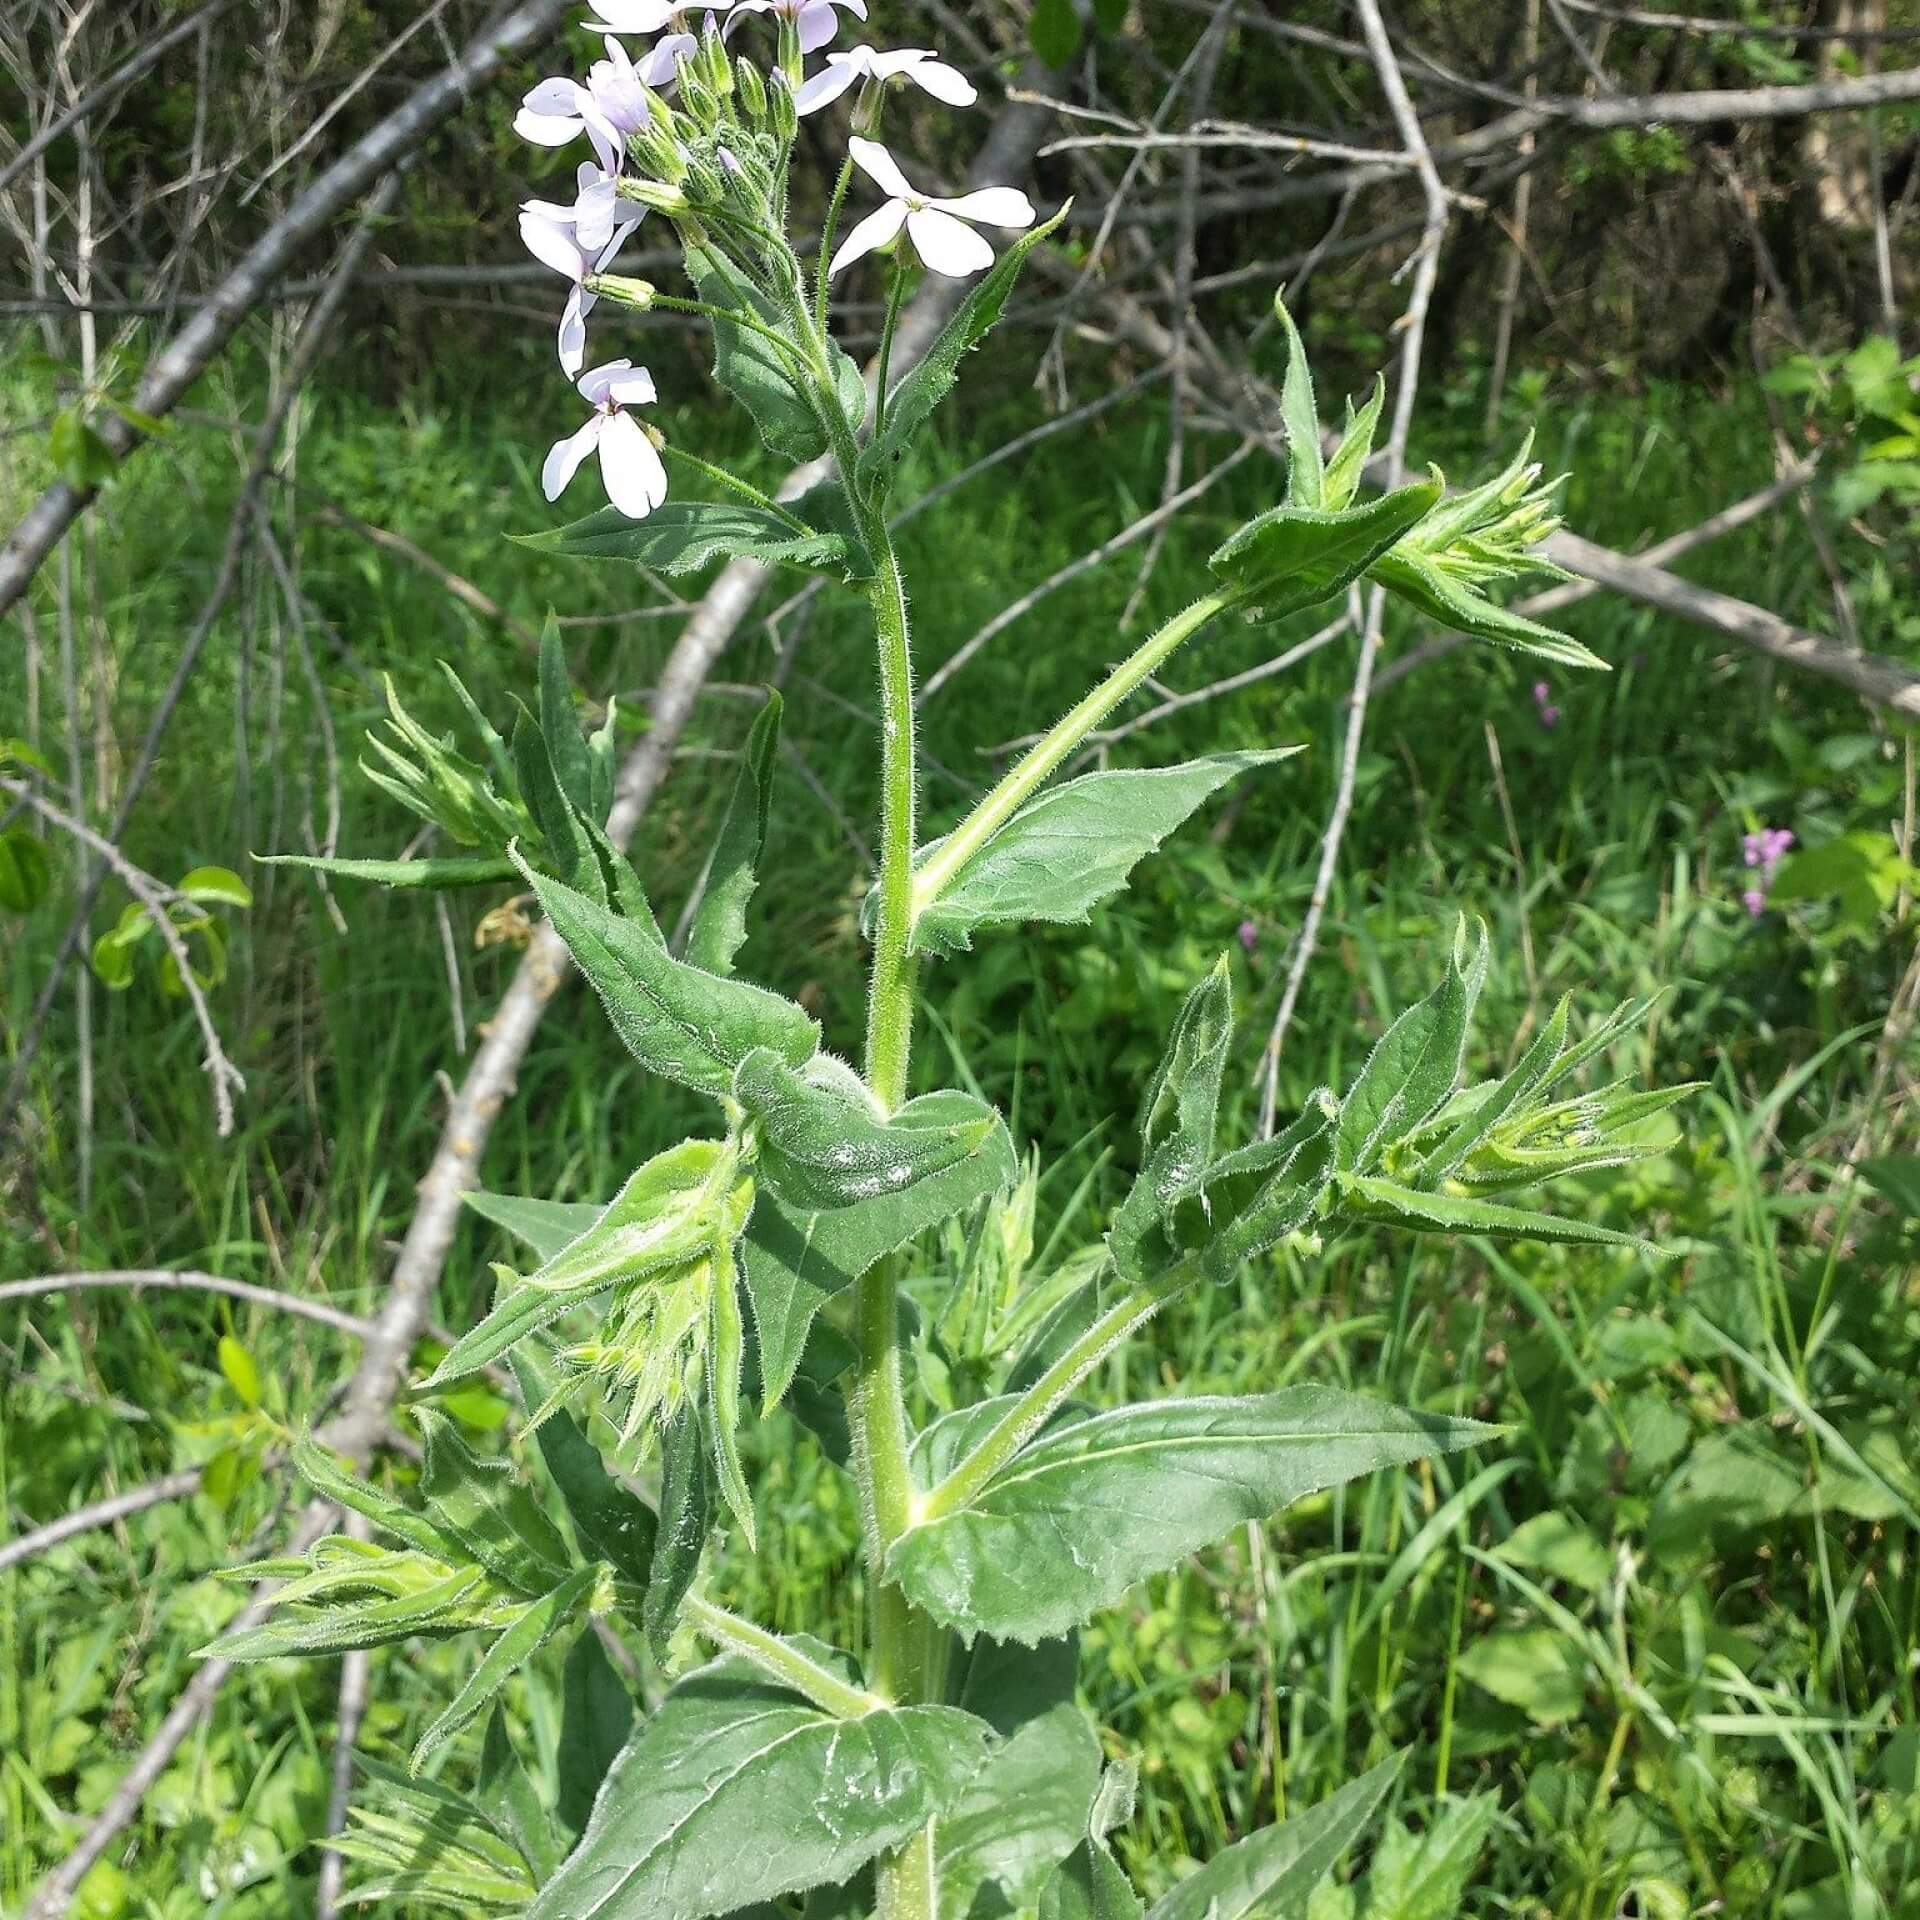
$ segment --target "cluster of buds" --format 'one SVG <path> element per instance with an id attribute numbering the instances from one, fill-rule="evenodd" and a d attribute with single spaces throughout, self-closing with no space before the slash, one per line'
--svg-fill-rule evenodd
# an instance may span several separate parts
<path id="1" fill-rule="evenodd" d="M 1541 463 L 1530 461 L 1531 434 L 1507 469 L 1486 482 L 1445 499 L 1401 541 L 1401 557 L 1421 560 L 1465 587 L 1476 589 L 1539 573 L 1562 579 L 1571 577 L 1539 551 L 1539 546 L 1563 525 L 1553 497 L 1561 479 L 1543 480 Z"/>
<path id="2" fill-rule="evenodd" d="M 698 303 L 666 299 L 649 283 L 610 270 L 650 212 L 671 219 L 685 244 L 762 247 L 771 238 L 797 278 L 798 267 L 784 241 L 787 170 L 800 117 L 824 111 L 855 88 L 852 137 L 835 210 L 855 166 L 880 188 L 885 204 L 857 224 L 829 261 L 832 274 L 869 252 L 892 248 L 903 229 L 923 266 L 959 278 L 990 267 L 994 251 L 974 225 L 1024 230 L 1037 218 L 1024 193 L 1001 187 L 947 199 L 918 192 L 876 138 L 886 93 L 908 84 L 948 106 L 969 107 L 978 96 L 967 77 L 926 48 L 886 50 L 864 45 L 830 53 L 811 75 L 807 63 L 836 39 L 843 13 L 867 19 L 866 0 L 714 0 L 696 11 L 672 0 L 602 0 L 588 26 L 605 36 L 605 58 L 593 62 L 585 79 L 545 78 L 526 95 L 514 129 L 534 145 L 558 149 L 584 138 L 594 155 L 576 168 L 573 201 L 529 200 L 520 211 L 521 236 L 534 257 L 571 283 L 556 337 L 561 366 L 595 410 L 585 426 L 553 447 L 542 472 L 547 497 L 554 500 L 596 449 L 610 501 L 629 518 L 643 518 L 667 497 L 661 434 L 632 411 L 656 398 L 648 370 L 621 359 L 586 370 L 587 321 L 599 300 L 641 311 L 656 304 L 699 311 Z M 734 45 L 739 27 L 757 15 L 770 18 L 776 42 L 765 69 Z M 635 57 L 622 35 L 658 36 Z"/>

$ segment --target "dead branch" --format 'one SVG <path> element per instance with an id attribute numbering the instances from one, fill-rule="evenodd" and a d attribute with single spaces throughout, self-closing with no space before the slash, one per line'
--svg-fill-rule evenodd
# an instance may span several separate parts
<path id="1" fill-rule="evenodd" d="M 0 1544 L 0 1574 L 23 1564 L 84 1533 L 96 1531 L 154 1507 L 194 1495 L 201 1485 L 204 1470 L 198 1466 L 170 1473 L 124 1493 L 78 1508 L 29 1532 Z"/>
<path id="2" fill-rule="evenodd" d="M 179 1291 L 223 1295 L 311 1321 L 361 1339 L 371 1330 L 372 1322 L 321 1301 L 279 1291 L 252 1283 L 196 1270 L 130 1269 L 84 1271 L 35 1277 L 0 1283 L 0 1303 L 75 1291 L 107 1289 Z"/>

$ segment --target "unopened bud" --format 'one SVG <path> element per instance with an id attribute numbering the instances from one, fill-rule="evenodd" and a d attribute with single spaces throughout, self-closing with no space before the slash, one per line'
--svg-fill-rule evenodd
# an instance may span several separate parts
<path id="1" fill-rule="evenodd" d="M 698 63 L 692 59 L 682 62 L 680 69 L 680 105 L 702 132 L 712 132 L 718 123 L 721 111 L 720 100 L 699 69 Z"/>
<path id="2" fill-rule="evenodd" d="M 769 116 L 774 133 L 783 144 L 793 141 L 797 131 L 798 117 L 794 102 L 792 85 L 785 71 L 776 69 L 768 78 Z"/>
<path id="3" fill-rule="evenodd" d="M 652 284 L 641 279 L 612 274 L 591 274 L 583 283 L 587 291 L 635 311 L 646 311 L 652 307 L 657 290 Z"/>
<path id="4" fill-rule="evenodd" d="M 712 206 L 727 196 L 727 184 L 719 169 L 704 158 L 694 157 L 688 162 L 688 186 L 694 199 L 704 206 Z"/>
<path id="5" fill-rule="evenodd" d="M 734 63 L 733 70 L 741 103 L 750 122 L 758 124 L 765 122 L 768 106 L 766 88 L 757 68 L 751 61 L 744 58 Z"/>
<path id="6" fill-rule="evenodd" d="M 676 215 L 687 210 L 690 204 L 687 194 L 680 186 L 659 181 L 625 176 L 618 181 L 616 189 L 619 196 L 669 215 Z"/>
<path id="7" fill-rule="evenodd" d="M 718 21 L 714 15 L 708 14 L 703 33 L 700 54 L 703 76 L 718 97 L 723 100 L 734 92 L 734 76 Z"/>

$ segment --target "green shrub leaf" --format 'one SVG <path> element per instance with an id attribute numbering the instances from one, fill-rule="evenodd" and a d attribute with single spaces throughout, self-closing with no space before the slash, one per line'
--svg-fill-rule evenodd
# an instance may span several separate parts
<path id="1" fill-rule="evenodd" d="M 824 571 L 846 558 L 846 542 L 831 533 L 799 528 L 781 515 L 748 502 L 677 500 L 667 500 L 638 522 L 610 506 L 561 527 L 515 537 L 519 543 L 538 551 L 572 557 L 623 560 L 670 575 L 699 570 L 717 560 L 743 558 Z"/>

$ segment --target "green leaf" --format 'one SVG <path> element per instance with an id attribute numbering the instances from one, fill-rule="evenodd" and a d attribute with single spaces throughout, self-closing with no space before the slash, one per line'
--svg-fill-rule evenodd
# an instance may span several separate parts
<path id="1" fill-rule="evenodd" d="M 547 1811 L 512 1745 L 504 1709 L 497 1704 L 489 1718 L 476 1782 L 474 1804 L 495 1833 L 509 1839 L 533 1869 L 536 1882 L 549 1876 L 561 1857 L 561 1846 Z"/>
<path id="2" fill-rule="evenodd" d="M 437 1392 L 506 1356 L 520 1342 L 563 1316 L 581 1296 L 557 1293 L 529 1285 L 507 1268 L 495 1267 L 499 1282 L 493 1308 L 482 1321 L 458 1338 L 429 1377 L 414 1392 L 421 1394 Z"/>
<path id="3" fill-rule="evenodd" d="M 757 883 L 757 872 L 769 821 L 772 776 L 777 757 L 782 711 L 781 695 L 773 690 L 751 728 L 736 783 L 712 853 L 695 891 L 698 902 L 684 953 L 688 963 L 716 975 L 726 976 L 746 935 L 745 910 Z"/>
<path id="4" fill-rule="evenodd" d="M 1377 1470 L 1474 1446 L 1496 1431 L 1477 1422 L 1427 1415 L 1327 1387 L 1298 1387 L 1260 1397 L 1184 1399 L 1124 1408 L 1058 1424 L 1023 1449 L 967 1505 L 912 1526 L 892 1546 L 886 1568 L 913 1602 L 949 1628 L 1028 1642 L 1065 1632 L 1151 1574 L 1167 1570 L 1246 1521 L 1263 1519 L 1303 1496 Z M 916 1452 L 939 1446 L 940 1421 L 921 1436 Z"/>
<path id="5" fill-rule="evenodd" d="M 716 1485 L 743 1534 L 748 1552 L 757 1550 L 755 1510 L 738 1449 L 744 1351 L 744 1326 L 740 1310 L 733 1235 L 715 1237 L 711 1256 L 714 1266 L 711 1291 L 710 1326 L 705 1355 L 706 1392 L 703 1413 L 714 1461 Z"/>
<path id="6" fill-rule="evenodd" d="M 1412 1133 L 1446 1103 L 1459 1079 L 1469 1021 L 1487 970 L 1489 950 L 1485 923 L 1474 922 L 1474 945 L 1468 952 L 1468 924 L 1463 918 L 1456 931 L 1446 973 L 1431 994 L 1396 1019 L 1372 1051 L 1342 1104 L 1335 1134 L 1334 1164 L 1337 1172 L 1363 1172 L 1377 1162 L 1387 1145 Z"/>
<path id="7" fill-rule="evenodd" d="M 421 1566 L 421 1556 L 364 1549 L 363 1543 L 336 1539 L 315 1544 L 339 1553 L 358 1548 L 352 1567 L 321 1566 L 320 1575 L 330 1586 L 354 1586 L 354 1597 L 334 1606 L 310 1607 L 291 1602 L 286 1591 L 279 1596 L 280 1610 L 266 1623 L 215 1643 L 201 1652 L 240 1662 L 299 1656 L 324 1656 L 404 1642 L 419 1637 L 439 1638 L 475 1630 L 500 1630 L 517 1619 L 527 1603 L 522 1598 L 504 1599 L 478 1566 L 452 1571 Z M 382 1594 L 371 1579 L 386 1575 L 413 1576 L 405 1591 Z M 248 1577 L 277 1576 L 289 1570 L 276 1565 L 244 1569 Z"/>
<path id="8" fill-rule="evenodd" d="M 356 1877 L 349 1894 L 354 1902 L 390 1901 L 447 1908 L 460 1915 L 519 1915 L 535 1887 L 526 1846 L 503 1831 L 494 1808 L 470 1801 L 431 1781 L 416 1781 L 377 1762 L 363 1759 L 359 1765 L 376 1792 L 358 1798 L 349 1808 L 349 1826 L 330 1843 L 351 1861 L 374 1870 L 372 1877 Z"/>
<path id="9" fill-rule="evenodd" d="M 530 1245 L 543 1262 L 554 1257 L 593 1226 L 605 1211 L 604 1204 L 560 1202 L 470 1190 L 461 1197 L 470 1209 Z"/>
<path id="10" fill-rule="evenodd" d="M 1132 1818 L 1138 1768 L 1130 1762 L 1109 1767 L 1099 1783 L 1084 1836 L 1058 1872 L 1043 1887 L 1037 1909 L 1039 1920 L 1142 1920 L 1144 1906 L 1109 1850 L 1106 1835 Z"/>
<path id="11" fill-rule="evenodd" d="M 1387 552 L 1373 561 L 1368 570 L 1373 579 L 1442 625 L 1469 637 L 1502 645 L 1531 656 L 1568 666 L 1606 670 L 1608 663 L 1574 639 L 1488 599 L 1475 588 L 1453 578 L 1426 557 Z"/>
<path id="12" fill-rule="evenodd" d="M 305 868 L 336 878 L 365 881 L 395 889 L 442 891 L 518 878 L 518 871 L 508 858 L 431 858 L 400 860 L 332 858 L 295 855 L 253 855 L 257 863 Z"/>
<path id="13" fill-rule="evenodd" d="M 512 749 L 518 790 L 534 822 L 549 865 L 567 882 L 583 884 L 592 892 L 599 877 L 591 841 L 579 814 L 562 788 L 540 725 L 524 706 L 520 707 L 513 730 Z"/>
<path id="14" fill-rule="evenodd" d="M 718 318 L 712 322 L 715 346 L 714 379 L 744 404 L 766 445 L 795 463 L 810 461 L 826 451 L 830 441 L 807 376 L 760 331 Z M 784 334 L 787 321 L 776 303 L 760 291 L 740 267 L 711 244 L 692 244 L 686 248 L 685 267 L 708 305 L 752 317 L 778 334 Z M 864 412 L 864 382 L 842 350 L 832 346 L 834 389 L 857 430 Z"/>
<path id="15" fill-rule="evenodd" d="M 1201 1254 L 1203 1271 L 1218 1284 L 1233 1279 L 1244 1264 L 1303 1228 L 1319 1207 L 1333 1172 L 1333 1124 L 1327 1108 L 1331 1097 L 1316 1095 L 1302 1114 L 1276 1137 L 1224 1157 L 1208 1170 L 1202 1193 L 1209 1212 L 1221 1225 Z"/>
<path id="16" fill-rule="evenodd" d="M 607 1472 L 600 1453 L 568 1411 L 557 1407 L 536 1429 L 536 1439 L 544 1462 L 560 1494 L 585 1553 L 606 1562 L 618 1577 L 644 1589 L 649 1578 L 656 1540 L 656 1517 L 643 1501 Z M 511 1363 L 528 1410 L 537 1411 L 550 1399 L 555 1383 L 533 1341 L 523 1343 L 513 1351 Z"/>
<path id="17" fill-rule="evenodd" d="M 574 702 L 556 616 L 550 610 L 541 635 L 538 669 L 538 720 L 540 733 L 554 778 L 568 803 L 582 815 L 600 825 L 593 808 L 594 788 L 593 757 Z"/>
<path id="18" fill-rule="evenodd" d="M 1239 1920 L 1256 1913 L 1298 1913 L 1309 1895 L 1345 1850 L 1369 1827 L 1400 1772 L 1405 1756 L 1394 1756 L 1305 1812 L 1258 1832 L 1216 1854 L 1202 1869 L 1182 1881 L 1149 1910 L 1148 1920 Z"/>
<path id="19" fill-rule="evenodd" d="M 1018 1174 L 1014 1146 L 1005 1124 L 997 1122 L 969 1155 L 902 1190 L 831 1210 L 807 1211 L 786 1207 L 771 1193 L 760 1193 L 742 1245 L 745 1279 L 759 1341 L 763 1403 L 769 1410 L 783 1396 L 800 1362 L 814 1314 L 827 1299 L 848 1287 L 877 1261 L 977 1201 L 1013 1183 Z M 936 1132 L 977 1120 L 980 1108 L 969 1095 L 942 1092 L 920 1096 L 895 1113 L 890 1124 L 896 1129 L 926 1127 Z"/>
<path id="20" fill-rule="evenodd" d="M 698 1408 L 687 1403 L 669 1420 L 662 1437 L 660 1514 L 643 1611 L 643 1625 L 657 1660 L 665 1664 L 679 1608 L 696 1575 L 713 1524 L 712 1467 Z"/>
<path id="21" fill-rule="evenodd" d="M 221 1372 L 236 1394 L 249 1409 L 259 1409 L 263 1396 L 263 1386 L 257 1365 L 247 1348 L 229 1335 L 223 1335 L 218 1342 L 217 1354 Z"/>
<path id="22" fill-rule="evenodd" d="M 1373 1854 L 1368 1877 L 1368 1920 L 1455 1920 L 1498 1811 L 1498 1796 L 1484 1792 L 1464 1800 L 1441 1803 L 1418 1839 L 1397 1819 L 1387 1825 Z"/>
<path id="23" fill-rule="evenodd" d="M 1517 1708 L 1542 1728 L 1560 1725 L 1578 1715 L 1585 1704 L 1586 1668 L 1583 1654 L 1553 1627 L 1534 1627 L 1497 1630 L 1473 1642 L 1457 1657 L 1457 1671 L 1504 1703 Z"/>
<path id="24" fill-rule="evenodd" d="M 1078 52 L 1081 29 L 1072 0 L 1034 0 L 1028 20 L 1028 40 L 1033 52 L 1046 65 L 1055 69 L 1067 66 Z"/>
<path id="25" fill-rule="evenodd" d="M 1339 511 L 1286 505 L 1269 510 L 1238 530 L 1211 555 L 1209 565 L 1224 582 L 1252 597 L 1265 617 L 1276 618 L 1333 600 L 1371 568 L 1435 507 L 1444 492 L 1437 479 L 1411 484 Z"/>
<path id="26" fill-rule="evenodd" d="M 835 535 L 797 527 L 777 513 L 747 502 L 711 502 L 675 499 L 658 506 L 642 520 L 633 521 L 611 505 L 563 527 L 513 537 L 519 543 L 536 551 L 572 557 L 623 560 L 670 575 L 696 571 L 720 559 L 745 558 L 823 572 L 847 557 L 845 542 Z"/>
<path id="27" fill-rule="evenodd" d="M 661 1076 L 718 1098 L 731 1097 L 734 1070 L 755 1048 L 766 1048 L 789 1067 L 804 1065 L 819 1047 L 819 1029 L 798 1005 L 760 987 L 710 974 L 671 957 L 653 924 L 619 916 L 563 883 L 527 874 L 549 918 L 600 997 L 618 1036 L 644 1065 Z"/>
<path id="28" fill-rule="evenodd" d="M 991 1756 L 960 1801 L 936 1826 L 941 1920 L 965 1920 L 980 1890 L 991 1881 L 1009 1910 L 1033 1908 L 1050 1874 L 1084 1839 L 1101 1772 L 1102 1756 L 1099 1738 L 1086 1712 L 1069 1700 L 1023 1721 Z"/>
<path id="29" fill-rule="evenodd" d="M 1286 503 L 1295 508 L 1319 510 L 1326 508 L 1326 478 L 1320 443 L 1317 408 L 1306 350 L 1281 293 L 1276 292 L 1272 308 L 1286 338 L 1288 357 L 1281 394 L 1281 417 L 1286 439 L 1289 474 Z"/>
<path id="30" fill-rule="evenodd" d="M 436 1560 L 451 1562 L 461 1558 L 458 1539 L 426 1515 L 344 1469 L 336 1455 L 305 1434 L 294 1442 L 291 1459 L 297 1471 L 314 1491 L 351 1512 L 357 1512 L 379 1528 Z"/>
<path id="31" fill-rule="evenodd" d="M 238 875 L 221 866 L 201 866 L 188 871 L 177 883 L 177 891 L 196 904 L 221 904 L 243 909 L 251 908 L 254 900 L 253 892 Z"/>
<path id="32" fill-rule="evenodd" d="M 1524 1210 L 1470 1196 L 1420 1191 L 1374 1176 L 1336 1175 L 1336 1203 L 1343 1213 L 1356 1218 L 1389 1222 L 1410 1231 L 1489 1235 L 1496 1238 L 1617 1247 L 1657 1256 L 1661 1250 L 1642 1237 L 1579 1220 Z"/>
<path id="33" fill-rule="evenodd" d="M 1093 10 L 1096 23 L 1102 33 L 1111 34 L 1119 32 L 1124 25 L 1129 0 L 1093 0 Z"/>
<path id="34" fill-rule="evenodd" d="M 426 1444 L 420 1487 L 422 1499 L 436 1526 L 458 1542 L 468 1555 L 505 1583 L 531 1594 L 541 1594 L 571 1569 L 571 1558 L 564 1542 L 529 1489 L 514 1474 L 506 1460 L 477 1458 L 451 1424 L 427 1408 L 415 1410 Z"/>
<path id="35" fill-rule="evenodd" d="M 527 1920 L 704 1920 L 777 1895 L 842 1881 L 958 1802 L 986 1754 L 989 1730 L 971 1715 L 946 1705 L 882 1708 L 853 1719 L 837 1718 L 767 1681 L 743 1661 L 727 1657 L 681 1680 L 640 1727 L 606 1780 L 580 1845 L 527 1909 Z"/>
<path id="36" fill-rule="evenodd" d="M 27 828 L 16 827 L 0 834 L 0 909 L 16 913 L 29 913 L 45 898 L 50 886 L 50 863 L 44 844 Z"/>
<path id="37" fill-rule="evenodd" d="M 933 1121 L 924 1108 L 882 1119 L 865 1089 L 848 1072 L 803 1074 L 761 1048 L 743 1058 L 734 1078 L 733 1097 L 756 1125 L 759 1145 L 755 1171 L 790 1209 L 829 1210 L 904 1194 L 916 1184 L 980 1153 L 1001 1122 L 991 1108 L 968 1094 L 948 1093 Z"/>
<path id="38" fill-rule="evenodd" d="M 1325 464 L 1323 505 L 1330 510 L 1343 510 L 1351 504 L 1371 454 L 1373 437 L 1385 402 L 1385 380 L 1378 375 L 1366 401 L 1357 414 L 1349 401 L 1345 430 L 1335 451 Z"/>
<path id="39" fill-rule="evenodd" d="M 421 1736 L 410 1755 L 410 1769 L 417 1775 L 438 1751 L 487 1706 L 507 1684 L 571 1618 L 591 1594 L 600 1576 L 598 1567 L 591 1565 L 576 1570 L 551 1591 L 532 1602 L 488 1649 L 455 1698 Z"/>
<path id="40" fill-rule="evenodd" d="M 558 1788 L 556 1813 L 569 1832 L 576 1835 L 585 1828 L 597 1793 L 629 1738 L 634 1716 L 632 1697 L 608 1657 L 596 1632 L 582 1632 L 568 1652 L 563 1673 L 561 1734 L 556 1757 Z"/>
<path id="41" fill-rule="evenodd" d="M 1070 209 L 1070 201 L 1051 217 L 1015 240 L 967 294 L 927 351 L 889 394 L 883 428 L 861 456 L 858 472 L 862 482 L 889 484 L 916 433 L 956 385 L 960 361 L 998 324 L 1028 255 L 1054 233 Z M 1077 45 L 1078 23 L 1072 27 Z"/>
<path id="42" fill-rule="evenodd" d="M 22 769 L 34 771 L 48 778 L 53 777 L 53 767 L 47 757 L 24 738 L 9 735 L 0 737 L 0 772 Z"/>
<path id="43" fill-rule="evenodd" d="M 917 891 L 912 941 L 916 950 L 948 953 L 969 947 L 975 929 L 1030 920 L 1084 923 L 1094 906 L 1122 889 L 1133 866 L 1183 823 L 1219 788 L 1245 770 L 1282 761 L 1299 749 L 1283 749 L 1217 754 L 1168 768 L 1096 771 L 1054 787 L 1021 808 L 934 890 Z M 922 867 L 936 856 L 944 841 L 934 841 L 917 856 Z"/>

